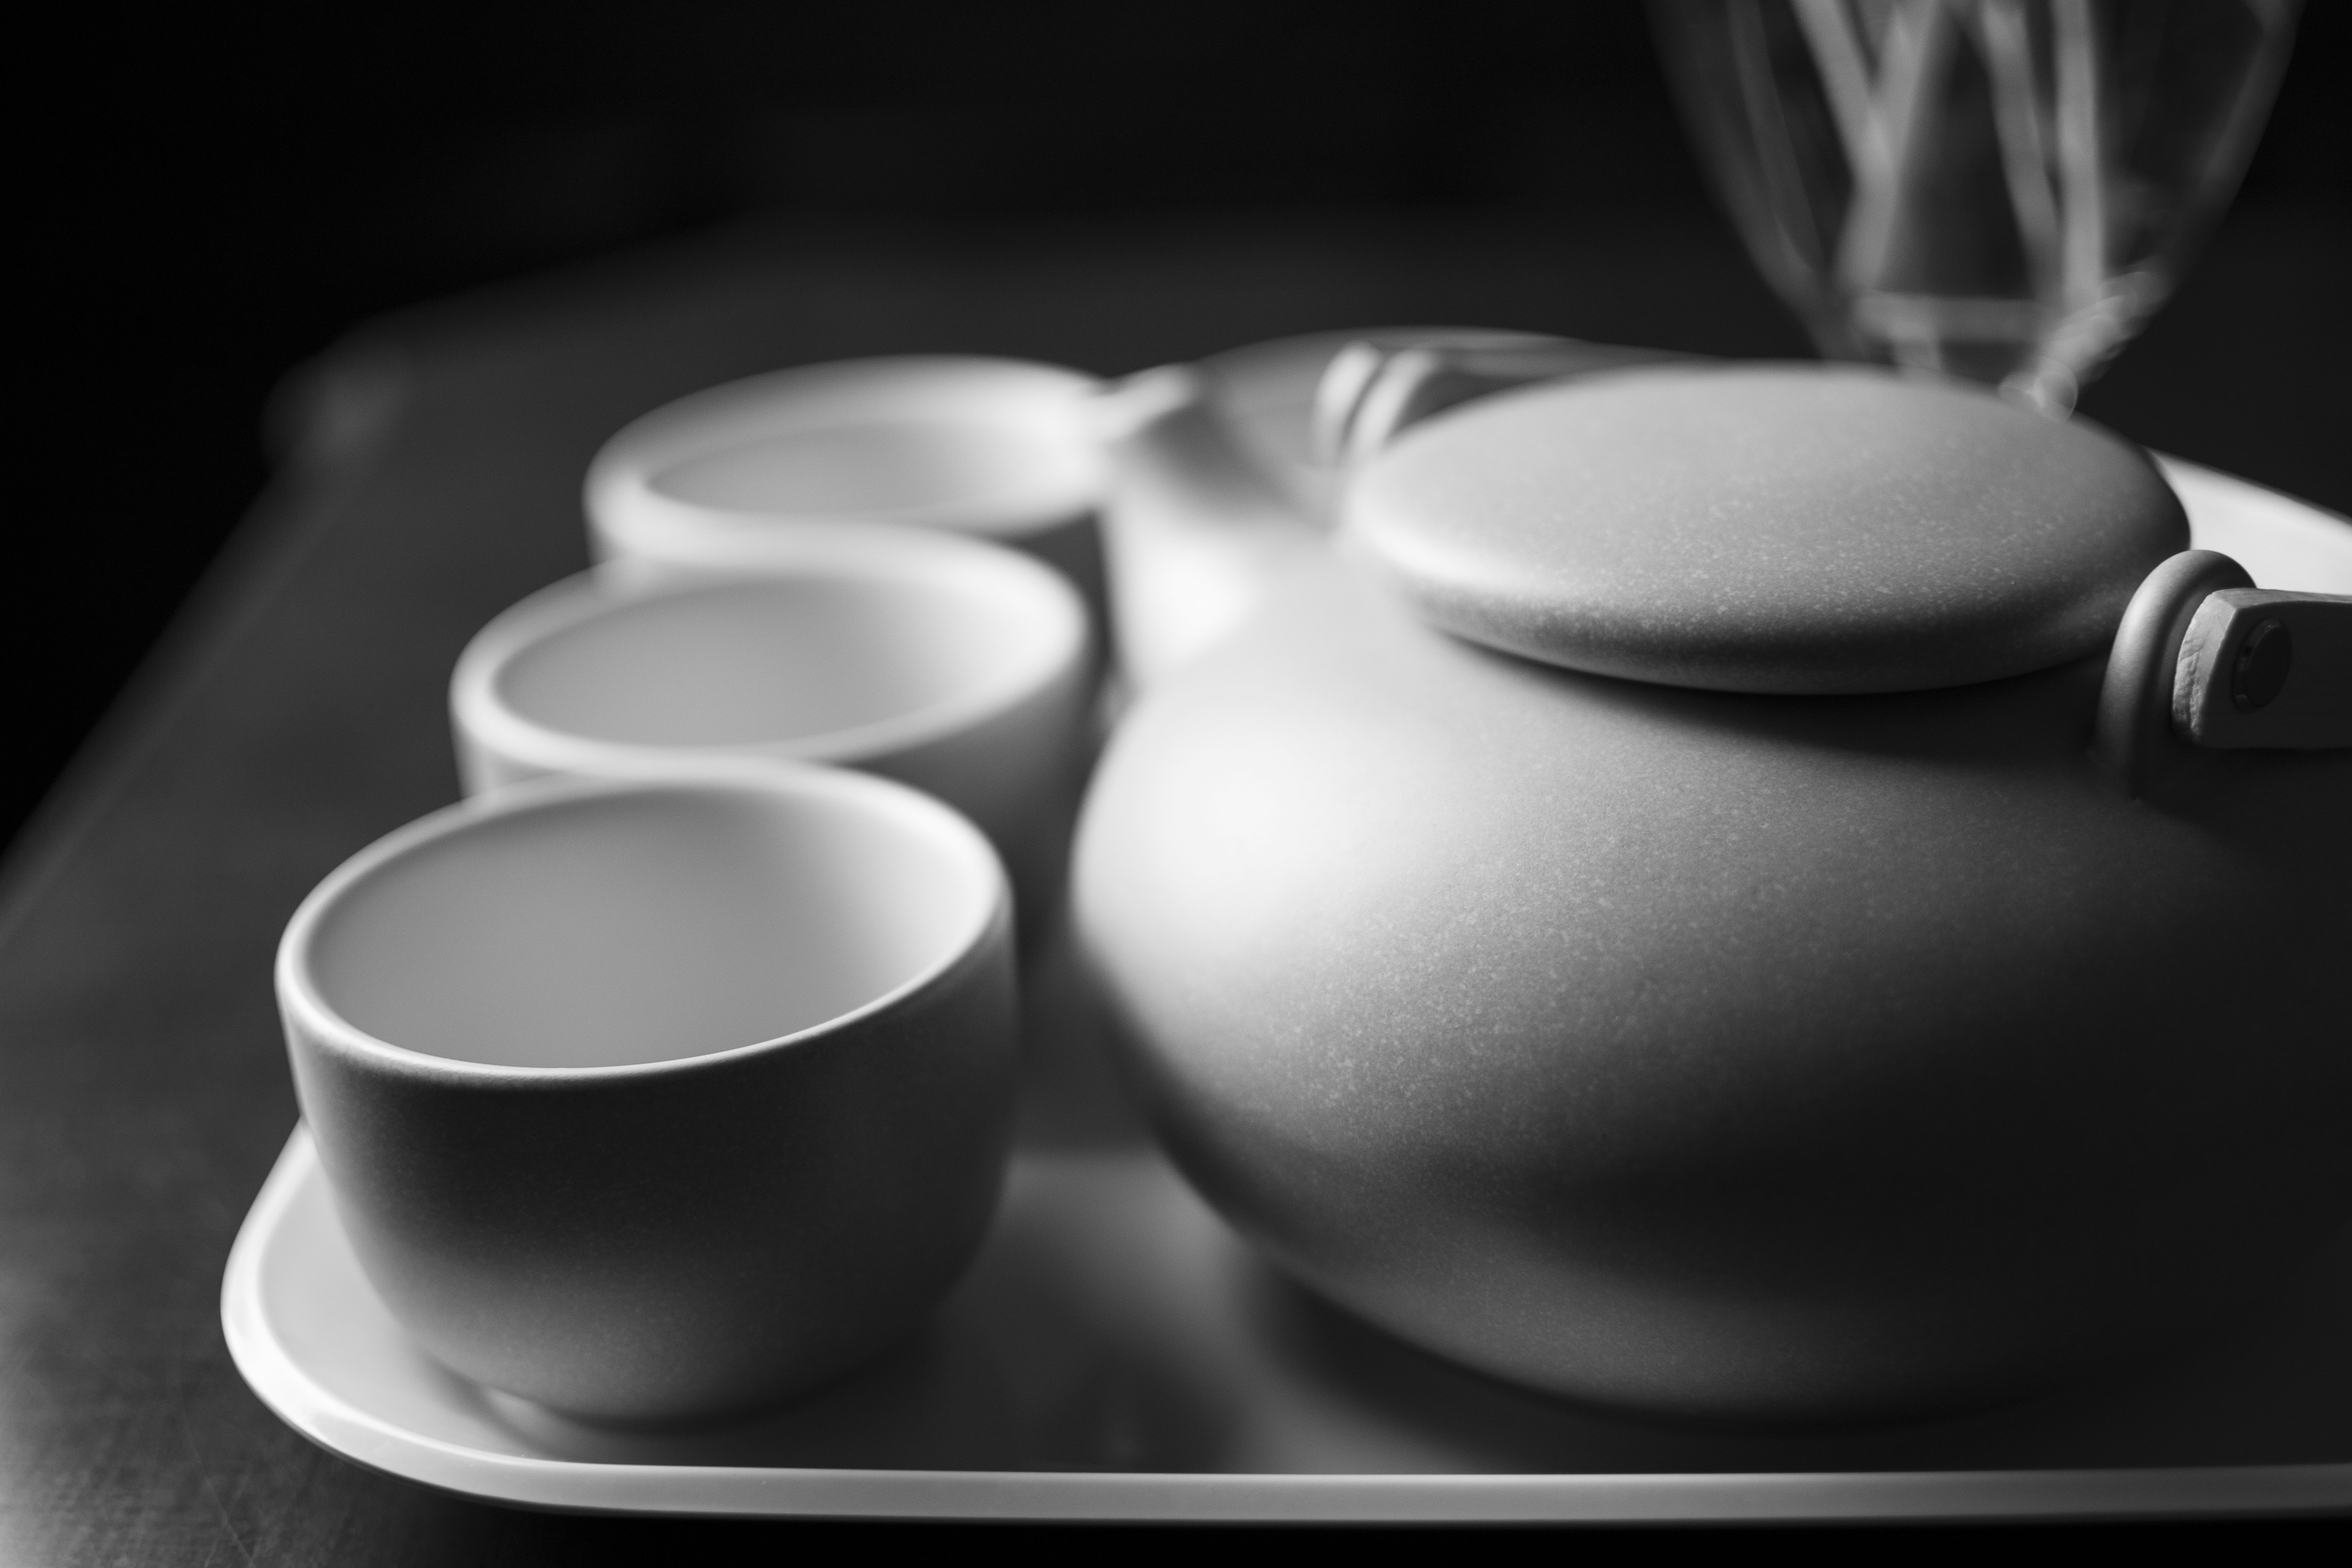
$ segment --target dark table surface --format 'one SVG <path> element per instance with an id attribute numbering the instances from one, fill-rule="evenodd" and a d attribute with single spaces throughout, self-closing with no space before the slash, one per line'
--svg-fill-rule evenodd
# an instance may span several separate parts
<path id="1" fill-rule="evenodd" d="M 0 1561 L 47 1563 L 531 1563 L 657 1551 L 762 1554 L 809 1543 L 803 1525 L 601 1521 L 516 1512 L 428 1493 L 344 1464 L 283 1427 L 243 1386 L 218 1326 L 220 1274 L 232 1237 L 297 1116 L 270 994 L 269 961 L 281 924 L 307 889 L 352 850 L 457 793 L 443 705 L 446 676 L 465 638 L 512 599 L 585 563 L 577 487 L 595 444 L 631 416 L 705 384 L 793 363 L 913 349 L 1012 353 L 1117 373 L 1294 331 L 1412 320 L 1493 323 L 1725 354 L 1801 354 L 1805 346 L 1710 216 L 1666 211 L 1569 221 L 1447 216 L 942 231 L 750 229 L 724 233 L 375 323 L 304 375 L 299 435 L 277 481 L 11 857 L 0 893 Z M 2339 205 L 2239 212 L 2179 299 L 2086 404 L 2129 436 L 2351 510 L 2345 279 L 2352 276 L 2352 226 Z"/>

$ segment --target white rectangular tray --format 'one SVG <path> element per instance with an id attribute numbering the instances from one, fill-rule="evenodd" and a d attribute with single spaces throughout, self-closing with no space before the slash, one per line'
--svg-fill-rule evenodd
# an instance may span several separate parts
<path id="1" fill-rule="evenodd" d="M 2218 1341 L 2130 1377 L 2016 1410 L 1927 1426 L 1845 1434 L 1757 1435 L 1649 1426 L 1522 1394 L 1427 1359 L 1325 1309 L 1263 1268 L 1148 1147 L 1022 1154 L 984 1254 L 920 1341 L 819 1397 L 763 1423 L 724 1432 L 650 1435 L 586 1428 L 463 1383 L 414 1350 L 368 1286 L 347 1246 L 306 1131 L 298 1129 L 247 1220 L 224 1281 L 223 1319 L 236 1363 L 264 1401 L 294 1427 L 339 1456 L 415 1482 L 488 1500 L 550 1509 L 685 1514 L 1170 1521 L 1749 1521 L 2167 1516 L 2352 1509 L 2352 1242 L 2336 1247 L 2294 1297 Z"/>
<path id="2" fill-rule="evenodd" d="M 416 1352 L 372 1291 L 348 1247 L 306 1133 L 298 1129 L 240 1231 L 224 1282 L 223 1321 L 236 1363 L 264 1401 L 298 1430 L 342 1458 L 425 1485 L 489 1500 L 547 1509 L 688 1514 L 1160 1521 L 1683 1521 L 2085 1518 L 2352 1510 L 2352 1234 L 2324 1257 L 2292 1297 L 2157 1366 L 2028 1406 L 1937 1425 L 1857 1433 L 1760 1434 L 1654 1426 L 1524 1394 L 1418 1354 L 1318 1303 L 1262 1266 L 1165 1164 L 1118 1104 L 1062 956 L 1032 975 L 1027 1133 L 993 1231 L 977 1263 L 919 1340 L 843 1384 L 760 1425 L 698 1434 L 630 1434 L 585 1427 L 463 1383 Z M 2236 553 L 2259 581 L 2349 594 L 2343 521 L 2209 469 L 2165 458 L 2199 544 Z"/>

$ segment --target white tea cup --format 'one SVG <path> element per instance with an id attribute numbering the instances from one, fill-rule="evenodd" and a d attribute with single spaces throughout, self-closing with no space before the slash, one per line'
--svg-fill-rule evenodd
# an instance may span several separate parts
<path id="1" fill-rule="evenodd" d="M 775 531 L 764 575 L 631 583 L 592 572 L 556 584 L 498 616 L 464 650 L 452 679 L 451 702 L 463 782 L 477 793 L 547 773 L 610 778 L 653 777 L 695 757 L 753 757 L 859 767 L 927 790 L 971 816 L 1004 855 L 1028 922 L 1057 896 L 1080 778 L 1093 685 L 1094 649 L 1084 609 L 1066 581 L 1026 556 L 953 536 L 880 525 L 803 525 Z"/>
<path id="2" fill-rule="evenodd" d="M 473 1381 L 579 1416 L 635 1422 L 692 1420 L 791 1397 L 855 1366 L 908 1331 L 960 1275 L 990 1221 L 1008 1151 L 1017 1047 L 1008 900 L 997 858 L 964 819 L 916 791 L 850 772 L 758 764 L 636 785 L 544 780 L 441 811 L 380 839 L 328 877 L 293 915 L 278 951 L 276 984 L 299 1096 L 354 1251 L 385 1304 L 428 1354 Z"/>
<path id="3" fill-rule="evenodd" d="M 1092 403 L 1102 384 L 1077 372 L 1026 361 L 978 356 L 929 355 L 873 358 L 806 366 L 726 384 L 674 402 L 642 416 L 609 438 L 589 467 L 584 496 L 593 553 L 637 574 L 765 570 L 777 528 L 803 522 L 879 523 L 942 530 L 1021 548 L 1064 570 L 1099 611 L 1103 572 L 1096 518 L 1108 481 L 1108 458 L 1096 435 Z"/>

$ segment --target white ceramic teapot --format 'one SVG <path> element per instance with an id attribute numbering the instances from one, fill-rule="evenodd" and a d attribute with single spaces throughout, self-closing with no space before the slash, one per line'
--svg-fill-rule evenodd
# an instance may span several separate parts
<path id="1" fill-rule="evenodd" d="M 2143 453 L 2085 423 L 2053 424 L 1969 389 L 1822 366 L 1643 368 L 1533 385 L 1411 419 L 1457 396 L 1391 395 L 1385 430 L 1350 432 L 1384 362 L 1339 391 L 1335 445 L 1361 456 L 1337 503 L 1337 542 L 1292 543 L 1222 638 L 1148 681 L 1097 772 L 1076 848 L 1076 910 L 1162 1139 L 1200 1190 L 1287 1271 L 1399 1337 L 1505 1378 L 1570 1396 L 1693 1417 L 1808 1421 L 1909 1417 L 2019 1397 L 2140 1353 L 2262 1293 L 2352 1217 L 2352 599 L 2258 590 L 2226 556 L 2191 550 L 2181 506 Z M 1402 374 L 1476 383 L 1479 365 L 1434 353 Z M 1148 451 L 1165 506 L 1179 504 L 1186 458 Z M 1230 479 L 1199 488 L 1200 527 L 1213 530 Z M 2352 528 L 2320 545 L 2352 566 Z"/>

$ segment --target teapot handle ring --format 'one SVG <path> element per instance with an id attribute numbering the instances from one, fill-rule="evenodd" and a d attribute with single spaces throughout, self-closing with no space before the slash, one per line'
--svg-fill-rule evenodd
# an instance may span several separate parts
<path id="1" fill-rule="evenodd" d="M 2241 563 L 2219 552 L 2191 549 L 2165 560 L 2140 584 L 2116 631 L 2098 702 L 2092 741 L 2092 752 L 2116 785 L 2131 797 L 2144 797 L 2203 750 L 2352 748 L 2352 597 L 2257 590 Z M 2256 665 L 2267 663 L 2256 690 L 2247 685 Z"/>
<path id="2" fill-rule="evenodd" d="M 2252 578 L 2234 559 L 2213 551 L 2190 550 L 2177 553 L 2158 565 L 2139 585 L 2118 626 L 2099 697 L 2092 742 L 2092 752 L 2116 784 L 2135 799 L 2146 794 L 2149 786 L 2188 761 L 2193 751 L 2171 731 L 2175 679 L 2179 648 L 2197 609 L 2215 591 L 2252 586 Z"/>

